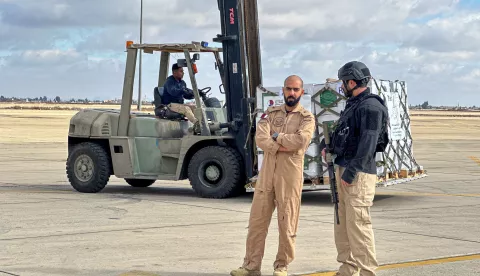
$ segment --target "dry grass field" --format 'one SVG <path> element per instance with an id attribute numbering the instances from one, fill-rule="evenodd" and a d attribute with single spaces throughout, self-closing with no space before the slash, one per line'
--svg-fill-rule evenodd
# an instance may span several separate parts
<path id="1" fill-rule="evenodd" d="M 7 109 L 30 110 L 79 110 L 87 108 L 118 109 L 120 109 L 120 104 L 100 104 L 94 103 L 90 104 L 78 103 L 79 104 L 73 103 L 23 103 L 15 103 L 0 102 L 0 109 Z M 154 106 L 150 104 L 144 104 L 141 109 L 149 111 L 154 110 Z M 132 110 L 136 110 L 137 105 L 132 105 Z"/>
<path id="2" fill-rule="evenodd" d="M 120 109 L 120 105 L 92 104 L 53 104 L 31 103 L 0 103 L 0 143 L 31 143 L 42 142 L 57 143 L 66 142 L 68 131 L 68 127 L 70 118 L 81 109 L 90 108 L 115 109 Z M 153 111 L 153 107 L 146 105 L 143 109 L 146 113 Z M 136 111 L 136 104 L 131 110 Z"/>
<path id="3" fill-rule="evenodd" d="M 79 110 L 85 108 L 104 108 L 119 109 L 121 105 L 107 104 L 56 104 L 22 103 L 0 103 L 0 143 L 50 142 L 65 142 L 68 129 L 69 118 Z M 475 140 L 480 134 L 480 128 L 476 127 L 480 124 L 480 112 L 423 110 L 411 110 L 411 123 L 412 133 L 414 140 L 454 139 L 463 140 Z M 153 112 L 153 105 L 147 104 L 143 106 L 143 111 L 148 112 Z M 136 104 L 131 109 L 136 111 Z"/>

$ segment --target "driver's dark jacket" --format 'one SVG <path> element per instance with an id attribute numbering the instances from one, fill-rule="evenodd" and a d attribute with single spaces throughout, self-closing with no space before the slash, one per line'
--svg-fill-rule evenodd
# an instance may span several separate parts
<path id="1" fill-rule="evenodd" d="M 176 80 L 172 75 L 167 78 L 165 83 L 164 86 L 164 90 L 162 98 L 162 103 L 165 105 L 172 103 L 184 104 L 184 96 L 188 96 L 186 97 L 189 98 L 190 94 L 187 88 L 185 81 L 181 80 Z"/>
<path id="2" fill-rule="evenodd" d="M 375 161 L 377 144 L 380 134 L 385 131 L 386 121 L 388 118 L 388 113 L 383 101 L 379 96 L 372 94 L 369 88 L 357 96 L 349 98 L 339 121 L 344 117 L 349 133 L 347 140 L 344 144 L 345 150 L 335 158 L 335 164 L 346 168 L 342 176 L 343 181 L 352 184 L 357 172 L 361 172 L 373 174 L 377 173 Z M 321 144 L 321 150 L 326 146 L 323 140 Z M 351 106 L 355 107 L 350 112 L 346 112 Z M 332 139 L 332 147 L 335 145 Z"/>

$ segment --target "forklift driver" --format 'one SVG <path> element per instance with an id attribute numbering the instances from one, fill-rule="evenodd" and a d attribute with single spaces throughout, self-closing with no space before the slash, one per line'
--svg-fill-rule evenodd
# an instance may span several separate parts
<path id="1" fill-rule="evenodd" d="M 183 68 L 176 63 L 172 65 L 172 75 L 167 78 L 164 86 L 164 90 L 162 98 L 162 104 L 167 105 L 171 111 L 179 113 L 187 117 L 190 122 L 194 124 L 194 128 L 196 131 L 199 127 L 199 123 L 198 120 L 194 115 L 195 106 L 193 105 L 184 104 L 184 99 L 194 99 L 194 95 L 193 90 L 187 88 L 184 79 L 183 81 L 184 72 Z"/>

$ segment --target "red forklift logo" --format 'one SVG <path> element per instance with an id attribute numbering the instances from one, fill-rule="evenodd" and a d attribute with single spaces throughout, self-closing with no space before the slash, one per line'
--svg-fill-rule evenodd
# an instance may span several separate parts
<path id="1" fill-rule="evenodd" d="M 234 13 L 234 8 L 230 8 L 230 23 L 232 26 L 235 22 Z"/>

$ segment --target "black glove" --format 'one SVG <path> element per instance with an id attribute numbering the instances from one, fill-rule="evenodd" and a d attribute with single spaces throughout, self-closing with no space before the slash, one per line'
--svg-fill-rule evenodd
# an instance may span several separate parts
<path id="1" fill-rule="evenodd" d="M 184 98 L 187 99 L 192 99 L 194 98 L 194 94 L 192 89 L 185 88 L 184 91 Z"/>

